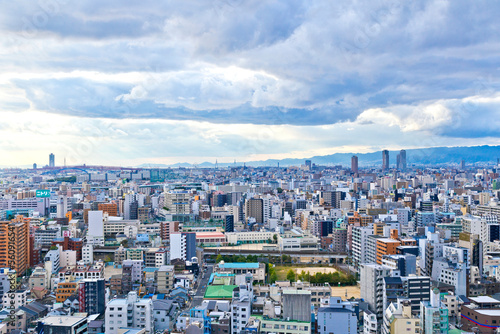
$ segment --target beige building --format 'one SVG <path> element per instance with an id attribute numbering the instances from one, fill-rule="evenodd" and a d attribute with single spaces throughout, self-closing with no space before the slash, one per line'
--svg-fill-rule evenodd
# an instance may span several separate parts
<path id="1" fill-rule="evenodd" d="M 289 281 L 277 282 L 273 285 L 256 285 L 254 288 L 254 295 L 260 297 L 270 296 L 273 300 L 281 302 L 282 298 L 283 291 L 287 291 L 299 290 L 310 291 L 311 295 L 311 303 L 316 309 L 320 307 L 322 299 L 326 299 L 330 298 L 331 294 L 331 287 L 328 283 L 322 284 L 312 284 L 308 282 L 296 282 L 291 283 L 291 285 Z"/>
<path id="2" fill-rule="evenodd" d="M 37 287 L 43 288 L 50 289 L 49 285 L 50 273 L 44 268 L 40 267 L 36 267 L 29 278 L 28 285 L 30 289 Z"/>
<path id="3" fill-rule="evenodd" d="M 382 334 L 416 333 L 420 332 L 419 331 L 420 325 L 420 318 L 412 315 L 411 310 L 411 302 L 408 300 L 398 300 L 398 303 L 391 303 L 384 313 L 382 328 Z"/>
<path id="4" fill-rule="evenodd" d="M 155 274 L 156 275 L 157 289 L 157 293 L 170 293 L 174 286 L 174 266 L 164 265 L 165 266 L 161 266 Z"/>
<path id="5" fill-rule="evenodd" d="M 277 333 L 290 334 L 311 334 L 311 323 L 304 321 L 300 321 L 281 319 L 275 319 L 269 318 L 259 317 L 253 316 L 260 320 L 260 333 L 265 334 Z"/>
<path id="6" fill-rule="evenodd" d="M 164 194 L 165 200 L 164 204 L 167 209 L 169 214 L 190 214 L 191 210 L 191 203 L 192 199 L 190 194 L 186 192 L 168 192 Z"/>

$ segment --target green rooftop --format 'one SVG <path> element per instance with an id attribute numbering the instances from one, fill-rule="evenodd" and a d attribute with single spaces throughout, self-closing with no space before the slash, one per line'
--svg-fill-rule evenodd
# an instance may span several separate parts
<path id="1" fill-rule="evenodd" d="M 233 290 L 238 286 L 236 285 L 211 285 L 209 286 L 208 286 L 205 293 L 204 298 L 209 299 L 231 299 Z"/>

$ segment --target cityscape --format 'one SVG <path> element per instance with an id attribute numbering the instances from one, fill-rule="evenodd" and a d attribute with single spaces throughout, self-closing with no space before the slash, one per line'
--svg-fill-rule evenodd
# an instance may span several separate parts
<path id="1" fill-rule="evenodd" d="M 410 1 L 390 0 L 249 0 L 119 1 L 15 0 L 0 3 L 0 334 L 455 334 L 500 334 L 500 99 L 499 58 L 500 2 L 433 0 Z"/>
<path id="2" fill-rule="evenodd" d="M 500 204 L 500 165 L 476 166 L 465 161 L 445 167 L 411 167 L 404 149 L 397 153 L 395 165 L 390 163 L 390 151 L 382 150 L 379 166 L 363 168 L 358 156 L 352 155 L 350 165 L 322 166 L 309 159 L 296 166 L 255 167 L 249 166 L 202 168 L 139 168 L 95 166 L 59 166 L 55 154 L 49 153 L 46 166 L 27 169 L 3 169 L 0 174 L 2 182 L 0 247 L 2 251 L 0 279 L 3 309 L 0 329 L 5 332 L 70 333 L 349 333 L 427 333 L 496 332 L 500 325 Z"/>

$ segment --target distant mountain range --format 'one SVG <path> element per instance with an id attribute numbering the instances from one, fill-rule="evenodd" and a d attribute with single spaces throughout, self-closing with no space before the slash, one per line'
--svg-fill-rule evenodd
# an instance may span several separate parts
<path id="1" fill-rule="evenodd" d="M 487 146 L 455 147 L 443 147 L 412 149 L 406 150 L 407 164 L 424 165 L 459 164 L 463 159 L 467 164 L 480 163 L 496 163 L 498 158 L 500 158 L 500 146 Z M 245 162 L 246 166 L 277 166 L 278 162 L 282 167 L 289 166 L 296 166 L 304 164 L 304 160 L 310 160 L 314 163 L 320 165 L 339 165 L 350 166 L 351 162 L 351 157 L 354 155 L 358 156 L 359 166 L 366 166 L 381 165 L 382 161 L 382 156 L 381 151 L 367 153 L 335 153 L 335 154 L 299 159 L 271 159 L 263 161 L 253 161 Z M 143 164 L 137 167 L 194 167 L 195 165 L 188 163 L 177 163 L 172 165 L 160 164 Z M 396 157 L 400 150 L 396 151 L 389 151 L 391 165 L 396 165 Z M 215 164 L 210 162 L 205 162 L 200 164 L 196 164 L 196 167 L 214 168 Z M 219 163 L 218 167 L 235 166 L 235 163 Z M 243 163 L 236 163 L 237 167 L 243 165 Z"/>

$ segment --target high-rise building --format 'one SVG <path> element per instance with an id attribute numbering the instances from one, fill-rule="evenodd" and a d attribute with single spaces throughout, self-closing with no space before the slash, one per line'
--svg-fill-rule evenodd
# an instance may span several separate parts
<path id="1" fill-rule="evenodd" d="M 351 171 L 356 174 L 357 172 L 358 174 L 358 157 L 356 156 L 352 156 L 351 161 Z"/>
<path id="2" fill-rule="evenodd" d="M 384 298 L 383 294 L 384 278 L 391 275 L 391 268 L 386 266 L 372 263 L 368 264 L 361 264 L 360 272 L 361 292 L 361 296 L 368 304 L 371 311 L 377 315 L 377 319 L 381 319 L 384 311 L 383 306 Z"/>
<path id="3" fill-rule="evenodd" d="M 104 232 L 103 211 L 88 211 L 88 221 L 87 242 L 90 244 L 104 246 Z"/>
<path id="4" fill-rule="evenodd" d="M 311 170 L 312 166 L 312 161 L 310 160 L 305 160 L 305 166 L 309 169 L 307 170 Z"/>
<path id="5" fill-rule="evenodd" d="M 79 300 L 79 311 L 88 313 L 89 315 L 94 314 L 102 314 L 105 310 L 106 305 L 105 286 L 105 279 L 86 279 L 79 282 L 78 296 Z"/>
<path id="6" fill-rule="evenodd" d="M 335 209 L 340 209 L 340 205 L 341 201 L 345 199 L 346 197 L 345 193 L 340 191 L 322 191 L 321 194 L 322 199 L 323 197 L 324 205 L 329 206 L 330 206 Z"/>
<path id="7" fill-rule="evenodd" d="M 230 232 L 234 232 L 234 216 L 232 215 L 226 215 L 225 220 L 225 231 L 226 233 Z"/>
<path id="8" fill-rule="evenodd" d="M 52 152 L 49 156 L 49 167 L 55 167 L 55 156 Z"/>
<path id="9" fill-rule="evenodd" d="M 263 199 L 257 198 L 250 198 L 252 199 L 248 199 L 245 203 L 245 217 L 248 221 L 248 218 L 254 218 L 257 224 L 264 224 L 264 206 Z"/>
<path id="10" fill-rule="evenodd" d="M 401 150 L 399 154 L 397 156 L 397 169 L 403 171 L 405 171 L 407 167 L 406 156 L 406 152 L 405 150 Z"/>
<path id="11" fill-rule="evenodd" d="M 420 333 L 425 334 L 444 333 L 448 333 L 449 327 L 448 310 L 444 304 L 440 300 L 440 294 L 438 289 L 434 288 L 430 294 L 430 301 L 420 301 Z"/>
<path id="12" fill-rule="evenodd" d="M 165 206 L 168 210 L 170 214 L 174 215 L 175 214 L 190 214 L 191 207 L 191 203 L 192 199 L 190 193 L 183 191 L 175 191 L 171 192 L 165 193 Z"/>
<path id="13" fill-rule="evenodd" d="M 11 221 L 4 221 L 0 222 L 0 254 L 4 254 L 0 258 L 0 268 L 9 268 L 16 271 L 17 275 L 22 276 L 29 266 L 30 251 L 29 248 L 30 243 L 29 240 L 29 222 L 22 216 L 18 216 Z"/>
<path id="14" fill-rule="evenodd" d="M 170 251 L 171 249 L 170 258 L 171 260 L 180 259 L 184 261 L 188 260 L 189 261 L 196 256 L 196 233 L 192 232 L 184 232 L 180 233 L 174 233 L 170 234 Z"/>
<path id="15" fill-rule="evenodd" d="M 386 171 L 387 170 L 389 169 L 389 151 L 387 150 L 383 150 L 382 153 L 382 170 Z"/>

